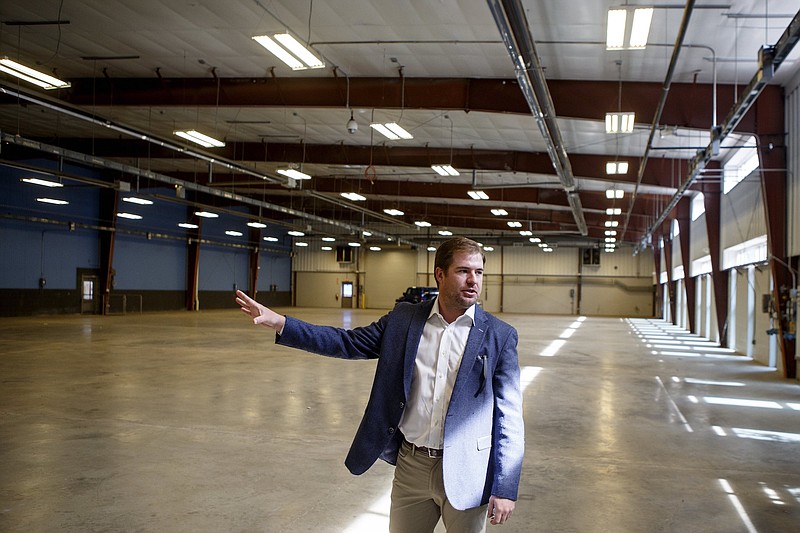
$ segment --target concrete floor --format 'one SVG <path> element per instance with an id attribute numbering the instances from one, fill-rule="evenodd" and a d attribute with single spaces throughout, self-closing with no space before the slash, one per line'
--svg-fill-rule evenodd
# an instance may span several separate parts
<path id="1" fill-rule="evenodd" d="M 392 468 L 380 462 L 360 478 L 349 474 L 342 463 L 365 405 L 375 362 L 341 362 L 275 346 L 269 330 L 252 326 L 238 310 L 101 317 L 85 316 L 0 319 L 0 532 L 156 531 L 161 532 L 384 532 Z M 523 368 L 527 447 L 517 511 L 508 525 L 487 528 L 489 532 L 797 532 L 800 519 L 800 386 L 741 356 L 734 356 L 658 321 L 552 316 L 502 315 L 520 331 L 520 362 Z M 290 314 L 310 321 L 350 327 L 373 321 L 379 312 L 291 309 Z"/>

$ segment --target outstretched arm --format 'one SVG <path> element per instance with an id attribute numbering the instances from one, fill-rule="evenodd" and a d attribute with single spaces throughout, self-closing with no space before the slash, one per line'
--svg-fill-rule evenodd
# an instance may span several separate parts
<path id="1" fill-rule="evenodd" d="M 264 325 L 278 332 L 282 330 L 285 324 L 286 320 L 285 316 L 279 314 L 260 304 L 240 290 L 236 290 L 236 303 L 240 306 L 242 311 L 253 319 L 253 323 L 257 325 Z"/>

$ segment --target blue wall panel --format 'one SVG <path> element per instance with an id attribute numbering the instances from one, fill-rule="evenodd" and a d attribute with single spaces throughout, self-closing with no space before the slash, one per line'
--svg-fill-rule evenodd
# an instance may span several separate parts
<path id="1" fill-rule="evenodd" d="M 118 235 L 116 239 L 114 258 L 115 279 L 114 288 L 118 290 L 167 290 L 182 291 L 186 290 L 187 256 L 185 241 L 162 240 L 158 239 L 147 240 L 139 236 Z"/>
<path id="2" fill-rule="evenodd" d="M 199 277 L 199 290 L 214 291 L 233 291 L 234 283 L 239 288 L 246 290 L 248 283 L 249 253 L 248 249 L 242 249 L 208 246 L 202 246 L 200 252 Z"/>
<path id="3" fill-rule="evenodd" d="M 76 269 L 81 268 L 92 269 L 99 268 L 98 256 L 99 240 L 96 231 L 80 230 L 70 231 L 66 228 L 62 229 L 58 226 L 20 222 L 12 220 L 1 220 L 0 227 L 0 288 L 38 288 L 39 278 L 45 277 L 47 289 L 76 289 Z"/>
<path id="4" fill-rule="evenodd" d="M 260 256 L 260 270 L 258 280 L 258 291 L 269 291 L 271 285 L 276 284 L 276 291 L 290 291 L 291 287 L 291 258 L 287 255 L 280 255 L 262 252 Z"/>

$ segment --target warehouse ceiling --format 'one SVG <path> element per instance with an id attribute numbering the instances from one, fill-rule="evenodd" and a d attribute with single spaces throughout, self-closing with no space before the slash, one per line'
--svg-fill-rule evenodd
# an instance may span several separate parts
<path id="1" fill-rule="evenodd" d="M 162 197 L 174 187 L 176 200 L 238 213 L 321 237 L 373 233 L 366 240 L 392 240 L 420 246 L 435 242 L 443 231 L 468 235 L 484 243 L 529 243 L 539 237 L 555 246 L 590 246 L 603 244 L 612 221 L 621 247 L 639 248 L 680 190 L 693 158 L 709 144 L 711 127 L 720 123 L 759 68 L 759 47 L 776 42 L 797 16 L 797 0 L 744 0 L 655 5 L 646 49 L 606 50 L 606 17 L 613 1 L 567 0 L 556 2 L 481 0 L 398 1 L 394 0 L 105 1 L 97 2 L 30 0 L 0 4 L 0 54 L 71 82 L 70 88 L 45 91 L 0 73 L 0 128 L 3 133 L 1 163 L 27 169 L 46 159 L 101 169 L 90 184 L 129 187 L 137 194 Z M 324 60 L 324 68 L 293 71 L 253 40 L 253 36 L 288 32 L 304 42 Z M 635 111 L 635 128 L 631 133 L 609 134 L 604 129 L 606 112 Z M 224 141 L 224 148 L 199 148 L 175 136 L 174 131 L 193 129 Z M 797 50 L 785 57 L 770 84 L 778 89 L 798 72 Z M 413 135 L 413 139 L 389 140 L 368 125 L 395 121 Z M 714 160 L 723 161 L 749 132 L 744 128 L 727 136 Z M 431 169 L 434 164 L 451 164 L 460 175 L 441 177 Z M 607 175 L 608 161 L 629 163 L 627 174 Z M 312 177 L 297 182 L 276 172 L 289 167 Z M 624 191 L 622 198 L 607 199 L 607 189 Z M 467 193 L 481 190 L 489 199 L 475 200 Z M 358 193 L 365 200 L 346 199 L 341 193 Z M 515 52 L 528 62 L 520 70 Z M 717 171 L 697 179 L 720 179 Z M 663 95 L 663 110 L 653 122 Z"/>

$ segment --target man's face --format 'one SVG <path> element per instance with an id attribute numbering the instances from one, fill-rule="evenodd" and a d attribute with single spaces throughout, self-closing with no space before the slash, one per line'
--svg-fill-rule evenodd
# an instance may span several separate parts
<path id="1" fill-rule="evenodd" d="M 452 309 L 465 310 L 478 301 L 482 287 L 483 267 L 483 260 L 480 254 L 465 252 L 456 253 L 452 263 L 446 272 L 438 267 L 435 272 L 436 278 L 439 284 L 439 299 L 448 307 Z"/>

